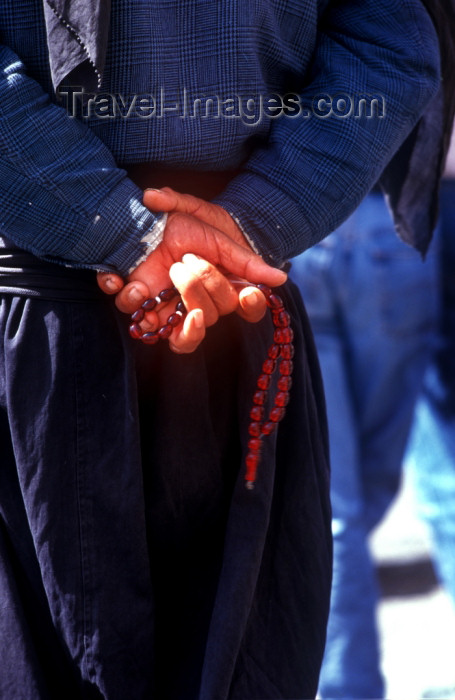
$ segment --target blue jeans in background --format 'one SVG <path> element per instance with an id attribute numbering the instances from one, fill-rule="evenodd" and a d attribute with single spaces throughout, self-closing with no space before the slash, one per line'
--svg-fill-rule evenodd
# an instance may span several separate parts
<path id="1" fill-rule="evenodd" d="M 440 200 L 441 315 L 436 352 L 425 375 L 423 391 L 417 405 L 415 423 L 407 455 L 406 465 L 410 472 L 418 502 L 419 513 L 429 526 L 433 544 L 433 559 L 440 579 L 455 604 L 455 362 L 455 179 L 443 181 Z"/>
<path id="2" fill-rule="evenodd" d="M 378 587 L 367 536 L 381 520 L 396 494 L 400 483 L 401 467 L 416 400 L 433 342 L 437 312 L 437 260 L 433 251 L 423 263 L 419 254 L 397 238 L 381 193 L 371 193 L 344 225 L 322 242 L 293 260 L 291 276 L 300 287 L 315 336 L 326 392 L 332 471 L 331 495 L 333 508 L 334 574 L 326 651 L 320 681 L 320 694 L 325 698 L 381 698 L 385 692 L 381 674 L 376 614 Z"/>

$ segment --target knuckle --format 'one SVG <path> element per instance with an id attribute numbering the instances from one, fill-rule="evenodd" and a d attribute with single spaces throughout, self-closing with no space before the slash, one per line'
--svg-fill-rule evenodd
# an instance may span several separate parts
<path id="1" fill-rule="evenodd" d="M 219 318 L 219 314 L 217 310 L 215 309 L 211 309 L 209 310 L 204 310 L 204 314 L 205 324 L 208 327 L 213 325 L 217 322 Z"/>
<path id="2" fill-rule="evenodd" d="M 198 278 L 204 286 L 208 286 L 215 287 L 220 285 L 219 273 L 211 264 L 204 260 L 199 260 L 196 268 L 194 272 Z"/>

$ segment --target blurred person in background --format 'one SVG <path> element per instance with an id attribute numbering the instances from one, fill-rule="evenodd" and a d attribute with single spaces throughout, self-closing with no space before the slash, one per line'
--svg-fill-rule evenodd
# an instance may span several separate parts
<path id="1" fill-rule="evenodd" d="M 334 571 L 326 649 L 320 678 L 319 693 L 324 698 L 384 698 L 384 680 L 381 672 L 376 610 L 378 599 L 378 585 L 368 545 L 368 535 L 381 520 L 395 497 L 400 483 L 403 459 L 412 424 L 414 409 L 427 365 L 435 347 L 440 304 L 439 291 L 438 241 L 434 242 L 424 262 L 396 238 L 388 208 L 376 186 L 353 215 L 327 239 L 293 260 L 290 276 L 299 286 L 309 313 L 319 355 L 326 393 L 332 472 L 331 496 L 333 505 Z M 448 151 L 455 98 L 453 82 L 455 59 L 453 43 L 453 3 L 449 0 L 443 4 L 449 19 L 439 25 L 446 87 L 445 147 Z M 404 200 L 416 204 L 414 225 L 431 215 L 433 205 L 419 194 L 422 182 L 434 168 L 442 170 L 444 162 L 437 163 L 437 148 L 429 148 L 429 159 L 414 159 L 407 171 L 410 187 Z M 453 503 L 454 483 L 450 467 L 442 485 L 441 501 Z M 448 546 L 452 543 L 453 521 L 449 517 L 439 531 L 439 539 Z M 453 557 L 445 557 L 451 561 L 444 566 L 446 581 L 449 574 L 453 585 Z M 429 118 L 427 136 L 430 142 L 437 119 Z M 395 227 L 403 239 L 403 221 L 394 214 Z M 453 376 L 453 357 L 448 350 L 446 370 Z M 443 198 L 450 201 L 449 184 L 444 183 Z M 400 175 L 400 167 L 388 171 L 392 180 Z M 437 509 L 432 510 L 440 514 L 435 520 L 442 522 L 444 515 Z M 451 270 L 451 259 L 447 258 L 447 271 Z M 396 205 L 393 196 L 387 203 Z"/>
<path id="2" fill-rule="evenodd" d="M 428 525 L 433 546 L 432 556 L 439 578 L 455 605 L 455 138 L 452 136 L 452 144 L 448 155 L 444 179 L 441 184 L 440 199 L 439 235 L 440 301 L 441 314 L 438 329 L 436 349 L 424 378 L 422 393 L 417 403 L 415 421 L 406 458 L 406 467 L 409 471 L 417 500 L 419 514 Z"/>
<path id="3" fill-rule="evenodd" d="M 382 519 L 397 494 L 401 478 L 403 457 L 424 372 L 434 343 L 437 319 L 437 255 L 434 241 L 424 263 L 416 251 L 402 242 L 396 234 L 384 197 L 378 188 L 370 193 L 351 217 L 322 242 L 292 260 L 291 277 L 299 286 L 310 318 L 322 371 L 327 405 L 331 467 L 332 528 L 334 541 L 334 561 L 332 593 L 325 654 L 320 679 L 319 692 L 323 698 L 384 698 L 384 683 L 380 667 L 380 646 L 376 618 L 379 593 L 374 561 L 369 548 L 368 537 Z"/>

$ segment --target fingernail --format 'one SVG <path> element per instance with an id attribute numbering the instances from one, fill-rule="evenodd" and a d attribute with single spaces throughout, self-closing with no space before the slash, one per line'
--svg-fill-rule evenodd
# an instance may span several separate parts
<path id="1" fill-rule="evenodd" d="M 204 259 L 195 254 L 191 253 L 186 253 L 182 258 L 182 262 L 194 270 L 197 271 L 201 269 L 201 260 L 203 265 L 204 261 L 205 263 Z"/>
<path id="2" fill-rule="evenodd" d="M 132 288 L 128 293 L 128 297 L 130 301 L 134 303 L 141 302 L 143 299 L 143 294 L 136 288 Z"/>
<path id="3" fill-rule="evenodd" d="M 198 258 L 195 254 L 189 253 L 182 255 L 182 262 L 185 263 L 189 264 L 193 263 L 198 260 Z"/>
<path id="4" fill-rule="evenodd" d="M 194 315 L 193 317 L 195 326 L 199 329 L 203 328 L 204 324 L 204 319 L 202 310 L 198 309 L 199 310 L 195 310 Z"/>
<path id="5" fill-rule="evenodd" d="M 104 285 L 107 289 L 111 291 L 116 291 L 118 288 L 118 284 L 111 278 L 109 277 L 104 280 Z"/>
<path id="6" fill-rule="evenodd" d="M 242 294 L 242 299 L 246 304 L 247 306 L 251 307 L 256 306 L 257 302 L 258 304 L 258 299 L 257 294 L 255 291 L 251 290 L 252 291 L 247 291 Z"/>
<path id="7" fill-rule="evenodd" d="M 145 192 L 159 192 L 162 191 L 158 188 L 147 188 L 146 187 Z"/>

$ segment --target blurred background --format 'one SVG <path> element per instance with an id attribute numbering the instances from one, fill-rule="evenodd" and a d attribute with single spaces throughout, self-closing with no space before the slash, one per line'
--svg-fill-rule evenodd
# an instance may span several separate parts
<path id="1" fill-rule="evenodd" d="M 382 667 L 386 683 L 386 697 L 392 700 L 427 698 L 455 698 L 455 609 L 448 595 L 438 582 L 432 565 L 430 535 L 425 525 L 416 515 L 417 510 L 411 480 L 405 466 L 403 483 L 398 497 L 385 519 L 372 534 L 370 541 L 377 569 L 381 592 L 378 615 L 381 641 Z"/>
<path id="2" fill-rule="evenodd" d="M 455 139 L 452 142 L 440 195 L 440 215 L 434 238 L 425 259 L 398 239 L 380 187 L 375 187 L 351 217 L 330 236 L 292 261 L 291 276 L 299 286 L 312 324 L 325 387 L 330 440 L 332 517 L 334 544 L 334 572 L 326 649 L 319 684 L 320 697 L 351 699 L 455 698 L 455 198 Z"/>

